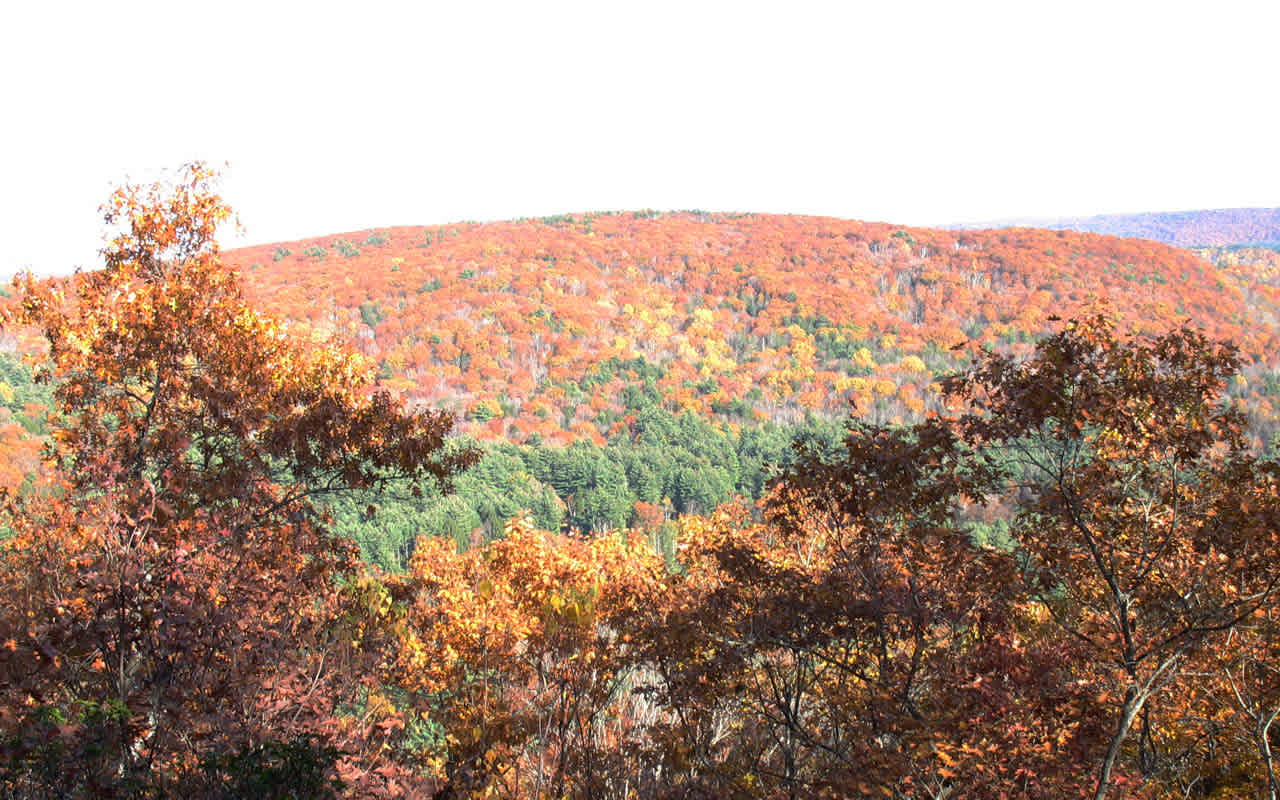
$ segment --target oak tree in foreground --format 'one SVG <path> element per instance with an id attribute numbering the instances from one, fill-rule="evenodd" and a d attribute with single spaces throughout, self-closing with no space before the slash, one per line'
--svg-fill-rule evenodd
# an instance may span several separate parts
<path id="1" fill-rule="evenodd" d="M 319 794 L 331 788 L 336 706 L 360 665 L 342 660 L 330 618 L 339 579 L 356 565 L 353 547 L 328 535 L 318 501 L 335 492 L 447 481 L 476 457 L 446 444 L 453 419 L 436 411 L 409 412 L 374 386 L 369 363 L 338 347 L 301 341 L 245 303 L 238 276 L 221 263 L 214 234 L 229 215 L 204 166 L 193 164 L 168 185 L 120 188 L 103 209 L 117 233 L 103 252 L 104 269 L 62 281 L 20 280 L 22 309 L 10 323 L 37 326 L 49 344 L 42 378 L 55 387 L 56 418 L 48 454 L 58 477 L 41 496 L 10 504 L 6 521 L 14 533 L 0 545 L 0 731 L 6 793 L 98 796 L 137 791 L 196 795 L 264 771 L 283 770 Z"/>
<path id="2" fill-rule="evenodd" d="M 1158 336 L 1122 338 L 1105 318 L 1097 316 L 1072 321 L 1062 332 L 1037 344 L 1034 356 L 1022 362 L 990 354 L 968 372 L 949 381 L 946 388 L 969 406 L 952 424 L 967 442 L 999 458 L 1004 481 L 993 489 L 1019 501 L 1010 527 L 1030 601 L 1052 619 L 1063 646 L 1081 649 L 1076 679 L 1097 686 L 1099 705 L 1110 719 L 1110 733 L 1090 755 L 1095 766 L 1094 799 L 1107 798 L 1122 772 L 1128 785 L 1192 785 L 1184 774 L 1196 751 L 1214 740 L 1218 726 L 1194 708 L 1214 670 L 1204 659 L 1245 637 L 1228 635 L 1273 602 L 1280 573 L 1274 561 L 1280 536 L 1280 477 L 1274 463 L 1259 462 L 1247 447 L 1243 415 L 1223 403 L 1224 384 L 1241 366 L 1234 348 L 1186 328 Z"/>

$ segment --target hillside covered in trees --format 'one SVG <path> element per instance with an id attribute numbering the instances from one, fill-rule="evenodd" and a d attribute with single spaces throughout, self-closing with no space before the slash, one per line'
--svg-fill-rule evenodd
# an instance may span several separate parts
<path id="1" fill-rule="evenodd" d="M 378 384 L 413 405 L 444 408 L 459 416 L 459 429 L 487 451 L 480 466 L 457 479 L 451 497 L 334 499 L 340 528 L 359 542 L 367 557 L 390 569 L 404 568 L 417 536 L 425 531 L 466 543 L 500 536 L 504 523 L 526 508 L 539 526 L 552 530 L 644 529 L 668 553 L 674 546 L 674 522 L 681 514 L 704 513 L 736 497 L 761 499 L 772 469 L 790 462 L 794 437 L 835 443 L 846 415 L 881 423 L 911 423 L 943 408 L 938 379 L 962 368 L 983 347 L 1024 357 L 1059 318 L 1101 308 L 1135 331 L 1156 332 L 1188 323 L 1239 345 L 1247 360 L 1227 388 L 1246 407 L 1255 446 L 1271 447 L 1278 424 L 1280 281 L 1272 250 L 1234 248 L 1191 252 L 1144 241 L 1048 230 L 940 231 L 819 218 L 638 212 L 424 228 L 381 229 L 225 252 L 224 260 L 242 270 L 249 296 L 303 338 L 347 341 L 376 363 Z M 13 467 L 0 477 L 16 488 L 35 464 L 46 394 L 30 384 L 30 369 L 10 358 L 3 433 Z"/>
<path id="2" fill-rule="evenodd" d="M 4 372 L 4 407 L 12 423 L 47 438 L 43 472 L 4 499 L 0 543 L 0 796 L 11 798 L 181 797 L 202 799 L 383 797 L 667 800 L 785 798 L 1222 798 L 1280 796 L 1273 724 L 1280 714 L 1275 603 L 1280 594 L 1280 461 L 1260 448 L 1238 346 L 1155 315 L 1174 273 L 1190 287 L 1181 310 L 1258 348 L 1269 338 L 1228 313 L 1254 313 L 1231 271 L 1161 248 L 1146 262 L 1112 240 L 1020 233 L 968 250 L 1005 266 L 1010 242 L 1097 245 L 1076 256 L 1132 288 L 1108 309 L 1038 322 L 1016 315 L 952 374 L 938 378 L 922 410 L 875 390 L 863 405 L 857 387 L 839 432 L 812 427 L 758 489 L 759 502 L 684 509 L 667 548 L 637 530 L 544 531 L 529 512 L 514 514 L 488 542 L 419 536 L 391 572 L 361 561 L 331 503 L 342 498 L 373 520 L 382 501 L 434 501 L 474 472 L 515 494 L 524 468 L 554 486 L 602 454 L 592 435 L 566 446 L 498 444 L 486 455 L 453 434 L 454 418 L 424 403 L 376 351 L 387 293 L 284 320 L 263 313 L 212 237 L 230 211 L 211 189 L 212 174 L 195 164 L 175 184 L 118 189 L 105 209 L 117 229 L 101 270 L 64 281 L 21 279 L 3 321 L 16 341 L 43 340 L 32 390 L 30 369 Z M 769 319 L 770 296 L 755 309 L 683 299 L 686 329 L 636 289 L 609 320 L 655 317 L 670 328 L 638 357 L 615 321 L 617 366 L 648 400 L 622 419 L 625 441 L 688 451 L 694 469 L 731 461 L 741 450 L 692 452 L 723 435 L 741 443 L 802 390 L 801 371 L 753 399 L 752 414 L 720 413 L 721 429 L 662 381 L 683 348 L 715 364 L 706 378 L 730 380 L 769 331 L 748 328 L 742 351 L 719 352 L 715 311 Z M 865 324 L 866 381 L 930 370 L 929 308 L 913 323 L 897 299 L 841 311 L 811 286 L 806 245 L 793 248 L 789 282 L 748 287 L 793 292 L 788 368 L 802 371 L 824 329 Z M 1073 305 L 1073 277 L 1016 260 L 988 281 Z M 617 484 L 592 486 L 598 503 L 625 492 L 638 451 L 610 441 Z M 590 312 L 616 299 L 552 271 L 540 276 Z M 889 228 L 873 255 L 902 238 L 904 260 L 926 259 L 943 240 Z M 594 345 L 600 341 L 566 303 L 546 330 Z M 346 325 L 375 357 L 362 357 L 325 332 Z M 684 272 L 664 288 L 690 299 L 702 272 Z M 915 263 L 916 288 L 954 285 Z M 457 283 L 496 278 L 478 260 Z M 489 327 L 481 305 L 461 314 L 479 330 Z M 1050 327 L 1028 342 L 1014 323 Z M 794 320 L 834 313 L 811 332 Z M 389 240 L 376 231 L 361 242 L 373 250 Z"/>
<path id="3" fill-rule="evenodd" d="M 1269 277 L 1206 262 L 1190 252 L 1149 242 L 1035 229 L 950 232 L 819 218 L 643 212 L 423 228 L 386 229 L 231 251 L 226 258 L 244 270 L 249 290 L 263 307 L 318 335 L 339 334 L 380 362 L 383 385 L 414 401 L 452 408 L 464 417 L 463 429 L 493 441 L 598 442 L 631 424 L 641 392 L 668 408 L 737 424 L 753 420 L 794 423 L 810 412 L 842 417 L 850 406 L 881 421 L 904 420 L 939 407 L 934 382 L 969 358 L 952 349 L 970 342 L 1025 355 L 1051 321 L 1104 303 L 1121 321 L 1151 332 L 1187 322 L 1238 344 L 1251 362 L 1238 392 L 1252 393 L 1263 422 L 1273 414 L 1265 387 L 1275 382 L 1276 329 L 1255 322 L 1273 316 L 1280 298 Z"/>
<path id="4" fill-rule="evenodd" d="M 1276 314 L 1280 297 L 1275 272 L 1245 252 L 1197 255 L 1147 241 L 1031 229 L 953 232 L 807 217 L 636 212 L 424 228 L 385 229 L 230 251 L 256 301 L 308 336 L 345 338 L 379 364 L 379 383 L 412 403 L 453 410 L 464 433 L 485 445 L 482 466 L 458 480 L 454 497 L 378 503 L 373 516 L 362 499 L 335 508 L 342 527 L 378 564 L 400 569 L 423 529 L 464 543 L 493 538 L 523 508 L 544 528 L 586 531 L 639 527 L 671 553 L 675 521 L 681 514 L 704 513 L 736 497 L 759 500 L 773 468 L 790 463 L 795 436 L 835 443 L 845 416 L 886 423 L 910 423 L 943 408 L 938 379 L 963 367 L 983 347 L 1025 356 L 1056 318 L 1101 308 L 1135 330 L 1153 332 L 1188 323 L 1239 344 L 1248 360 L 1228 391 L 1246 402 L 1256 445 L 1270 447 L 1277 425 Z"/>

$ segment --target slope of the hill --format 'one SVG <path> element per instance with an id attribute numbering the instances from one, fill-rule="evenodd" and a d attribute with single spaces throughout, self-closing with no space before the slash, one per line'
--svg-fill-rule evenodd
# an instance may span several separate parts
<path id="1" fill-rule="evenodd" d="M 1206 247 L 1280 242 L 1280 208 L 1238 208 L 1188 211 L 1106 215 L 1087 217 L 1007 220 L 957 225 L 954 229 L 987 229 L 1017 227 L 1028 227 L 1096 233 L 1124 237 L 1149 239 L 1181 247 Z"/>
<path id="2" fill-rule="evenodd" d="M 642 212 L 424 228 L 400 227 L 229 251 L 226 260 L 239 265 L 261 305 L 317 332 L 351 337 L 382 366 L 383 383 L 411 398 L 460 411 L 467 428 L 483 438 L 564 442 L 626 432 L 642 405 L 656 403 L 737 424 L 759 418 L 791 423 L 811 412 L 841 416 L 850 408 L 882 420 L 911 417 L 937 405 L 934 378 L 957 367 L 964 355 L 951 349 L 970 340 L 1019 352 L 1051 327 L 1050 316 L 1070 317 L 1102 300 L 1127 323 L 1148 332 L 1190 322 L 1214 337 L 1232 339 L 1256 362 L 1238 393 L 1243 395 L 1278 384 L 1270 360 L 1278 342 L 1273 324 L 1259 324 L 1251 298 L 1274 314 L 1275 298 L 1258 295 L 1246 276 L 1220 269 L 1186 251 L 1147 241 L 1049 230 L 947 231 L 805 217 Z M 1269 406 L 1258 398 L 1263 421 L 1271 418 Z"/>

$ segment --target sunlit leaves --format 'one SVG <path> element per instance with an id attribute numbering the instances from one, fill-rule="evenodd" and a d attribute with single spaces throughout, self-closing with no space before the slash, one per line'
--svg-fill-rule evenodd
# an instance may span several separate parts
<path id="1" fill-rule="evenodd" d="M 600 407 L 576 410 L 572 394 L 559 393 L 614 358 L 667 366 L 656 387 L 666 407 L 720 415 L 737 399 L 731 421 L 791 421 L 808 410 L 843 416 L 851 402 L 870 420 L 910 422 L 941 406 L 933 381 L 960 365 L 948 349 L 969 339 L 1026 356 L 1036 338 L 1049 332 L 1046 316 L 1080 314 L 1100 298 L 1111 303 L 1121 318 L 1150 332 L 1190 320 L 1217 338 L 1234 338 L 1247 354 L 1274 368 L 1275 336 L 1268 325 L 1249 325 L 1249 294 L 1258 282 L 1241 273 L 1230 276 L 1183 251 L 1150 242 L 1039 230 L 967 231 L 902 230 L 883 224 L 769 215 L 582 215 L 574 225 L 537 220 L 378 231 L 379 243 L 350 258 L 336 253 L 338 237 L 289 245 L 296 254 L 309 245 L 329 250 L 323 259 L 298 256 L 272 261 L 271 245 L 231 253 L 236 263 L 255 268 L 253 286 L 264 304 L 313 329 L 349 334 L 389 368 L 384 383 L 411 397 L 464 410 L 502 396 L 515 400 L 506 416 L 462 423 L 480 438 L 518 440 L 536 434 L 545 443 L 608 436 L 629 381 L 621 378 L 593 388 Z M 358 309 L 380 308 L 387 316 L 370 328 Z M 541 417 L 534 410 L 544 402 L 560 413 Z M 870 379 L 853 387 L 848 378 Z"/>
<path id="2" fill-rule="evenodd" d="M 1021 361 L 989 355 L 946 384 L 948 391 L 967 400 L 970 409 L 953 423 L 964 440 L 993 454 L 1005 476 L 991 491 L 1021 497 L 1011 528 L 1031 599 L 1042 605 L 1067 642 L 1084 646 L 1079 675 L 1111 693 L 1102 703 L 1114 721 L 1109 741 L 1094 753 L 1098 768 L 1095 798 L 1104 798 L 1124 767 L 1142 781 L 1166 781 L 1191 748 L 1213 738 L 1214 726 L 1193 709 L 1211 680 L 1194 663 L 1229 640 L 1229 632 L 1272 602 L 1279 576 L 1274 563 L 1280 520 L 1280 484 L 1274 464 L 1261 463 L 1247 450 L 1243 416 L 1223 402 L 1223 387 L 1240 366 L 1235 349 L 1185 327 L 1156 337 L 1124 337 L 1101 315 L 1068 322 L 1063 331 L 1039 343 L 1032 358 Z"/>
<path id="3" fill-rule="evenodd" d="M 626 690 L 637 667 L 630 642 L 634 615 L 656 595 L 665 573 L 663 562 L 644 539 L 607 536 L 584 542 L 536 530 L 528 519 L 518 518 L 508 525 L 503 540 L 460 554 L 444 540 L 420 540 L 407 576 L 395 588 L 405 599 L 404 613 L 397 623 L 398 653 L 388 678 L 411 692 L 413 708 L 442 728 L 443 735 L 432 749 L 436 772 L 449 790 L 476 796 L 539 797 L 614 790 L 628 775 L 609 763 L 621 758 L 635 767 L 635 755 L 620 750 L 636 722 Z"/>
<path id="4" fill-rule="evenodd" d="M 452 418 L 432 411 L 410 412 L 372 386 L 372 366 L 357 355 L 302 339 L 248 306 L 235 271 L 221 264 L 214 235 L 230 213 L 212 189 L 212 172 L 195 164 L 166 186 L 120 188 L 103 211 L 116 234 L 104 252 L 105 269 L 62 282 L 21 279 L 22 308 L 10 321 L 40 328 L 49 344 L 41 378 L 53 385 L 57 419 L 49 453 L 60 484 L 7 509 L 12 537 L 2 544 L 6 601 L 0 613 L 11 647 L 3 693 L 6 736 L 41 714 L 55 713 L 74 723 L 40 748 L 91 795 L 136 789 L 181 794 L 200 792 L 200 765 L 221 752 L 263 753 L 263 743 L 310 741 L 312 734 L 360 747 L 386 725 L 385 714 L 368 712 L 364 728 L 337 714 L 342 697 L 357 690 L 365 674 L 333 615 L 339 599 L 337 579 L 355 569 L 354 547 L 328 535 L 313 500 L 340 491 L 445 482 L 476 455 L 445 445 Z M 331 774 L 338 751 L 318 746 L 288 753 L 315 755 L 317 775 Z M 20 761 L 3 778 L 21 783 L 44 780 Z M 3 742 L 19 754 L 30 744 L 17 734 Z M 110 716 L 92 711 L 110 703 Z M 347 772 L 358 771 L 358 750 Z"/>

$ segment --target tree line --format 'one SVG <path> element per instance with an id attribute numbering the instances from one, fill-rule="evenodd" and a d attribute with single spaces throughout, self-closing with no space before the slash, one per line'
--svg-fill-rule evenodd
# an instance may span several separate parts
<path id="1" fill-rule="evenodd" d="M 634 422 L 602 445 L 581 439 L 567 446 L 477 442 L 460 436 L 454 446 L 474 447 L 482 455 L 477 463 L 454 480 L 448 494 L 431 488 L 418 498 L 391 493 L 346 495 L 330 503 L 335 531 L 359 544 L 365 559 L 387 571 L 405 570 L 417 539 L 424 535 L 444 537 L 463 548 L 502 537 L 506 522 L 528 512 L 537 528 L 581 537 L 628 530 L 642 530 L 663 552 L 672 550 L 679 516 L 708 513 L 729 502 L 756 502 L 764 496 L 776 470 L 793 461 L 795 441 L 835 444 L 843 436 L 841 423 L 814 415 L 793 427 L 764 423 L 735 429 L 687 412 L 675 415 L 656 404 L 637 409 Z"/>

